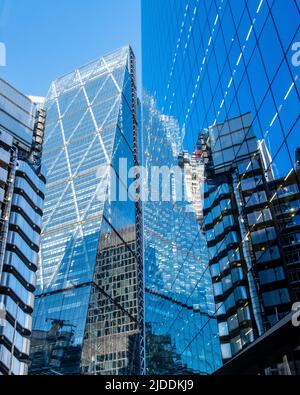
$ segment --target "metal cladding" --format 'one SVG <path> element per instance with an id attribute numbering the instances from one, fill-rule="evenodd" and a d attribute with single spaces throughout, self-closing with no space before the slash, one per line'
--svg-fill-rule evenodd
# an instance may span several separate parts
<path id="1" fill-rule="evenodd" d="M 40 159 L 38 167 L 32 160 L 30 154 L 32 143 L 28 137 L 43 132 L 44 125 L 35 125 L 34 120 L 38 115 L 36 108 L 32 102 L 1 79 L 0 90 L 1 110 L 5 115 L 0 123 L 0 244 L 0 373 L 5 374 L 23 375 L 27 373 L 30 342 L 30 337 L 32 330 L 32 320 L 31 316 L 34 306 L 34 292 L 36 285 L 36 273 L 38 266 L 38 259 L 45 187 L 45 178 Z M 19 114 L 18 119 L 14 117 Z"/>

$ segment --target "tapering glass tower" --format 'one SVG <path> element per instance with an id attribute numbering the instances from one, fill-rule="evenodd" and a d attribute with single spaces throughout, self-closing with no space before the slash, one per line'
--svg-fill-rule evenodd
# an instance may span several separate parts
<path id="1" fill-rule="evenodd" d="M 40 265 L 34 317 L 30 373 L 35 374 L 139 374 L 143 368 L 143 321 L 142 274 L 140 212 L 138 204 L 129 199 L 118 199 L 128 189 L 120 180 L 118 169 L 119 159 L 126 160 L 129 167 L 137 165 L 137 103 L 135 79 L 135 58 L 129 46 L 117 51 L 76 70 L 52 83 L 46 102 L 48 117 L 45 135 L 45 162 L 48 172 Z M 118 180 L 115 192 L 119 197 L 112 199 L 111 168 L 115 171 Z"/>
<path id="2" fill-rule="evenodd" d="M 161 198 L 156 201 L 153 195 L 143 204 L 144 222 L 145 271 L 145 307 L 146 363 L 147 373 L 157 375 L 210 374 L 221 366 L 220 346 L 217 335 L 217 323 L 214 317 L 215 308 L 211 280 L 207 270 L 208 258 L 205 237 L 198 224 L 195 209 L 186 196 L 179 197 L 181 191 L 187 187 L 184 166 L 179 166 L 182 136 L 177 119 L 162 113 L 157 109 L 155 99 L 144 91 L 143 98 L 143 166 L 151 174 L 156 167 L 162 171 L 167 168 L 170 172 L 169 187 L 164 175 L 161 190 L 172 189 L 172 199 Z M 151 177 L 151 189 L 155 181 Z"/>

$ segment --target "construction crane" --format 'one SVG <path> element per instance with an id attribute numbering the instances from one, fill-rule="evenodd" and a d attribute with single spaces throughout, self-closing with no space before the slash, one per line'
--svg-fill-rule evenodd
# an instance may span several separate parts
<path id="1" fill-rule="evenodd" d="M 46 322 L 48 322 L 50 321 L 52 325 L 51 329 L 49 331 L 49 335 L 53 335 L 56 336 L 57 332 L 64 327 L 70 327 L 72 328 L 71 332 L 74 333 L 73 327 L 74 328 L 76 328 L 76 325 L 70 324 L 68 324 L 69 320 L 63 320 L 50 318 L 46 318 Z"/>

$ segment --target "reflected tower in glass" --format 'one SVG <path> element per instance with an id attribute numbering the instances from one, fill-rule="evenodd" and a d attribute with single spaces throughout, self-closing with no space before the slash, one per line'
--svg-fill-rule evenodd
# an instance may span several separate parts
<path id="1" fill-rule="evenodd" d="M 220 347 L 217 335 L 217 324 L 213 316 L 215 312 L 211 279 L 207 268 L 208 262 L 205 236 L 199 227 L 195 208 L 187 198 L 181 198 L 175 193 L 190 187 L 190 174 L 184 172 L 181 164 L 181 135 L 177 120 L 158 111 L 154 98 L 144 92 L 143 97 L 143 165 L 150 175 L 155 168 L 162 170 L 166 168 L 170 171 L 169 188 L 166 179 L 162 175 L 161 193 L 157 201 L 152 194 L 143 204 L 144 224 L 145 299 L 146 370 L 147 374 L 169 375 L 192 374 L 209 374 L 221 366 Z M 164 200 L 162 190 L 166 191 L 166 187 L 170 189 L 171 200 Z M 150 183 L 154 183 L 153 177 Z"/>
<path id="2" fill-rule="evenodd" d="M 30 371 L 31 374 L 139 374 L 143 369 L 143 311 L 141 235 L 141 213 L 139 205 L 131 200 L 118 198 L 127 189 L 119 176 L 119 159 L 127 160 L 128 168 L 138 164 L 137 127 L 137 101 L 135 79 L 135 60 L 131 47 L 124 47 L 68 74 L 53 82 L 46 100 L 46 110 L 48 114 L 45 136 L 45 162 L 48 172 L 48 181 L 46 191 L 45 212 L 35 309 L 34 313 Z M 112 173 L 117 177 L 116 188 L 113 192 Z M 118 194 L 116 199 L 111 198 L 114 193 Z"/>
<path id="3" fill-rule="evenodd" d="M 143 87 L 154 99 L 159 112 L 177 120 L 182 139 L 182 149 L 193 153 L 200 134 L 209 135 L 210 154 L 216 178 L 206 183 L 205 191 L 207 202 L 204 218 L 209 226 L 205 229 L 208 237 L 213 237 L 208 246 L 212 249 L 212 272 L 215 302 L 220 303 L 220 295 L 224 298 L 218 306 L 218 311 L 228 307 L 232 314 L 221 319 L 219 331 L 223 346 L 223 360 L 227 360 L 244 348 L 260 334 L 276 323 L 289 311 L 291 302 L 300 300 L 299 285 L 299 137 L 299 52 L 299 3 L 295 0 L 242 0 L 238 1 L 224 0 L 142 0 L 143 61 Z M 248 315 L 246 303 L 244 313 L 238 312 L 245 295 L 236 290 L 236 300 L 230 299 L 233 289 L 232 282 L 239 284 L 239 269 L 228 276 L 226 265 L 230 259 L 236 260 L 229 252 L 220 257 L 217 253 L 222 247 L 222 227 L 231 228 L 229 211 L 227 218 L 224 212 L 225 197 L 235 192 L 237 188 L 227 190 L 226 179 L 219 177 L 222 167 L 227 176 L 232 176 L 231 165 L 238 166 L 240 161 L 236 186 L 250 189 L 241 192 L 242 199 L 253 195 L 251 208 L 242 200 L 232 209 L 241 216 L 247 230 L 241 239 L 235 241 L 233 233 L 228 236 L 228 246 L 236 246 L 236 253 L 244 248 L 243 241 L 253 233 L 254 246 L 250 251 L 248 270 L 255 272 L 252 266 L 258 265 L 250 289 L 256 303 L 252 313 Z M 260 163 L 250 164 L 255 155 Z M 260 314 L 258 305 L 265 310 Z M 217 227 L 217 234 L 210 231 Z M 244 158 L 239 156 L 239 152 L 245 154 Z M 222 139 L 222 132 L 227 138 Z M 202 145 L 197 150 L 205 149 Z"/>

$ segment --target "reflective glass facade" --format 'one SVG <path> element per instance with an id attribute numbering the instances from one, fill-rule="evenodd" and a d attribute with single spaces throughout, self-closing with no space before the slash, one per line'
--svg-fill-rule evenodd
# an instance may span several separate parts
<path id="1" fill-rule="evenodd" d="M 114 169 L 118 177 L 120 158 L 127 159 L 129 168 L 137 163 L 137 103 L 135 81 L 135 59 L 130 47 L 124 47 L 53 82 L 46 100 L 47 119 L 44 157 L 48 172 L 41 254 L 33 327 L 30 373 L 35 374 L 128 374 L 139 373 L 142 369 L 142 304 L 143 300 L 141 291 L 142 266 L 138 220 L 141 216 L 138 205 L 131 200 L 110 199 L 111 187 L 110 168 Z M 117 192 L 127 187 L 119 182 Z"/>
<path id="2" fill-rule="evenodd" d="M 145 302 L 146 365 L 148 374 L 209 374 L 219 367 L 221 362 L 217 334 L 216 319 L 210 319 L 214 313 L 214 305 L 211 280 L 206 268 L 208 264 L 205 236 L 199 229 L 195 211 L 188 200 L 176 201 L 164 201 L 160 198 L 158 202 L 149 200 L 143 204 L 144 222 Z M 144 166 L 150 172 L 151 168 L 167 166 L 170 170 L 178 166 L 180 130 L 176 118 L 164 116 L 157 110 L 154 99 L 144 92 L 143 101 L 143 144 Z M 185 183 L 184 171 L 180 169 L 182 173 L 181 181 L 183 190 Z"/>
<path id="3" fill-rule="evenodd" d="M 276 195 L 269 189 L 274 180 L 274 175 L 267 149 L 264 143 L 258 145 L 251 124 L 251 116 L 249 113 L 210 128 L 207 135 L 201 135 L 203 153 L 205 157 L 205 174 L 206 178 L 204 208 L 205 227 L 209 251 L 210 269 L 212 277 L 216 304 L 220 339 L 223 359 L 228 360 L 263 333 L 281 318 L 291 311 L 291 297 L 289 293 L 288 270 L 280 238 L 280 231 L 286 223 L 276 213 L 274 203 Z M 295 200 L 291 200 L 290 219 L 298 210 Z M 276 198 L 277 210 L 280 209 L 280 204 Z M 215 149 L 220 146 L 220 150 Z"/>
<path id="4" fill-rule="evenodd" d="M 154 98 L 158 111 L 177 120 L 181 138 L 178 143 L 191 152 L 200 140 L 197 150 L 203 150 L 203 160 L 206 166 L 205 205 L 204 218 L 206 222 L 205 228 L 210 254 L 206 270 L 211 273 L 217 310 L 214 315 L 218 320 L 223 360 L 230 358 L 246 346 L 289 311 L 293 301 L 299 301 L 299 244 L 297 240 L 299 221 L 299 177 L 296 171 L 299 167 L 299 55 L 297 51 L 299 39 L 299 5 L 298 1 L 268 0 L 231 1 L 227 0 L 180 0 L 176 1 L 142 0 L 143 51 L 143 87 Z"/>

